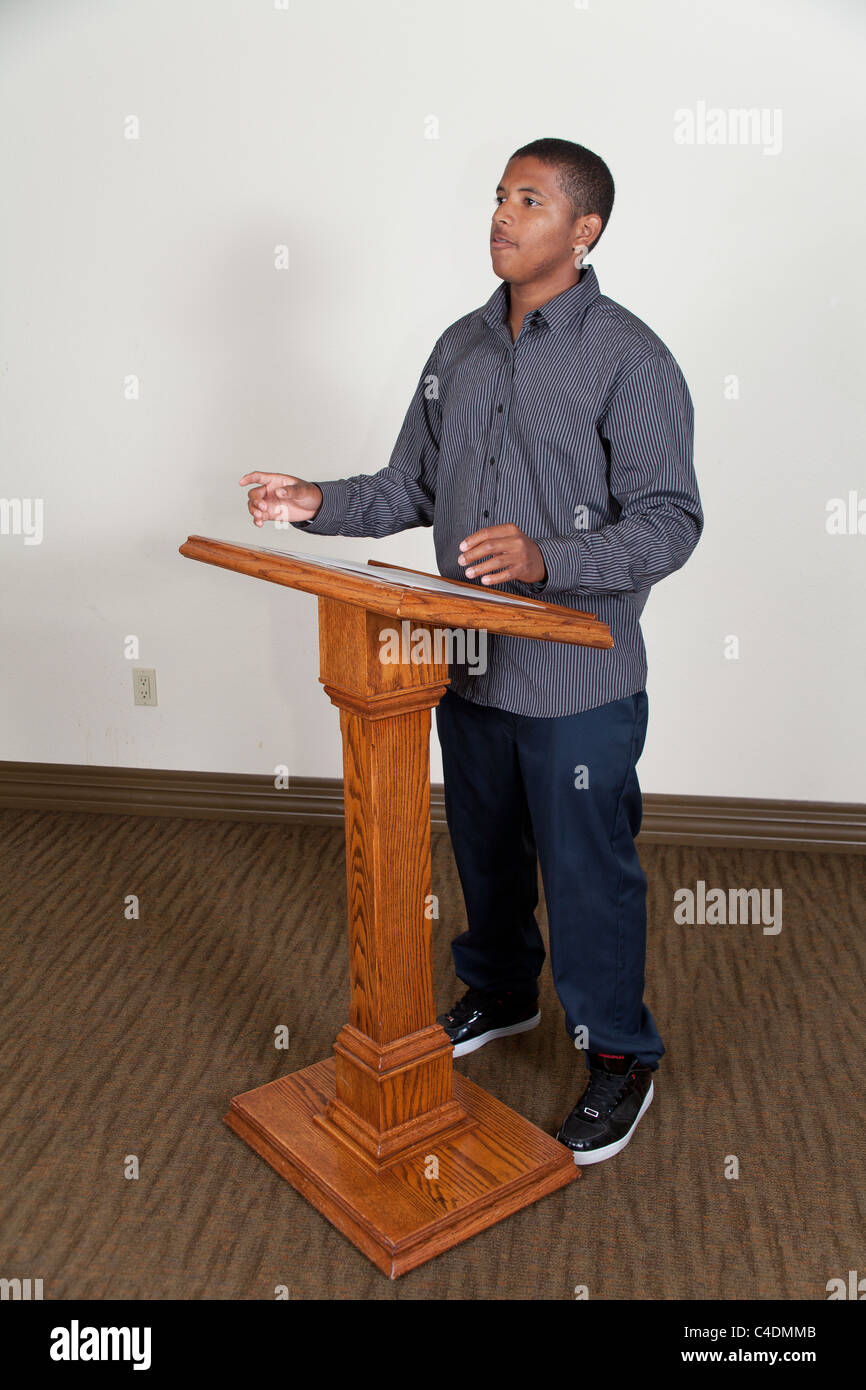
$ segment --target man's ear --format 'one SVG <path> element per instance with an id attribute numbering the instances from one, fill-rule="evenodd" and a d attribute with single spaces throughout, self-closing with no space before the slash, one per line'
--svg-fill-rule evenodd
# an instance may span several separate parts
<path id="1" fill-rule="evenodd" d="M 600 215 L 593 213 L 578 218 L 573 225 L 571 244 L 574 245 L 579 239 L 587 246 L 596 241 L 602 229 L 603 224 Z"/>

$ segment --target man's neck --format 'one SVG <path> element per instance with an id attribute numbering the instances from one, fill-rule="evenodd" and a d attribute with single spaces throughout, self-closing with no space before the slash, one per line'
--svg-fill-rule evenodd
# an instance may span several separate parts
<path id="1" fill-rule="evenodd" d="M 525 285 L 515 285 L 508 282 L 507 289 L 509 307 L 508 318 L 511 330 L 512 340 L 516 340 L 526 315 L 541 307 L 559 294 L 579 283 L 584 270 L 580 270 L 566 283 L 548 280 L 544 282 Z"/>

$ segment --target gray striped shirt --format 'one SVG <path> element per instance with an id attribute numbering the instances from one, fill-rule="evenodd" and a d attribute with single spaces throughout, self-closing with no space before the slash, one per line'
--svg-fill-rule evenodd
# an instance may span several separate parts
<path id="1" fill-rule="evenodd" d="M 503 281 L 484 306 L 460 318 L 440 335 L 426 363 L 388 465 L 377 473 L 318 483 L 324 500 L 314 520 L 292 524 L 314 534 L 381 537 L 417 526 L 432 526 L 438 571 L 447 578 L 466 579 L 457 561 L 460 540 L 485 527 L 512 522 L 540 546 L 547 578 L 536 585 L 515 581 L 490 586 L 493 591 L 537 595 L 554 604 L 592 611 L 610 627 L 615 647 L 607 650 L 487 633 L 485 673 L 473 673 L 471 661 L 450 663 L 450 688 L 468 700 L 524 715 L 550 717 L 572 714 L 636 693 L 646 685 L 646 655 L 639 619 L 652 585 L 684 565 L 703 532 L 703 515 L 693 463 L 693 405 L 684 377 L 668 348 L 638 317 L 600 292 L 594 269 L 589 265 L 576 283 L 527 316 L 514 343 L 508 326 L 509 290 Z"/>

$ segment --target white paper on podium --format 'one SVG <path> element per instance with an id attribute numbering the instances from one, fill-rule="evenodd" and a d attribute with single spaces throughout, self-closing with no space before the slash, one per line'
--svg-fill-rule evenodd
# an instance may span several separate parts
<path id="1" fill-rule="evenodd" d="M 445 578 L 428 577 L 386 567 L 330 557 L 320 560 L 306 553 L 300 553 L 261 547 L 249 547 L 261 553 L 296 559 L 325 568 L 335 568 L 361 573 L 370 578 L 415 589 L 445 593 L 452 597 L 477 598 L 514 606 L 533 607 L 534 605 L 509 594 L 498 593 L 480 584 L 471 593 L 459 583 L 455 583 Z"/>

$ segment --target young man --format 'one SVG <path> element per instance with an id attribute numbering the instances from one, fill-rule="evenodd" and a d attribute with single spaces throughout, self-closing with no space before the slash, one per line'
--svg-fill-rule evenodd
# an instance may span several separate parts
<path id="1" fill-rule="evenodd" d="M 241 479 L 255 524 L 282 517 L 315 534 L 380 537 L 419 525 L 432 526 L 439 572 L 598 614 L 610 626 L 615 646 L 605 650 L 488 634 L 485 673 L 452 663 L 450 686 L 435 710 L 444 763 L 446 815 L 466 905 L 468 928 L 451 944 L 456 971 L 469 990 L 439 1021 L 453 1040 L 455 1057 L 539 1024 L 538 979 L 546 954 L 535 916 L 539 860 L 549 921 L 552 971 L 569 1038 L 585 1052 L 589 1082 L 557 1133 L 579 1164 L 598 1163 L 623 1149 L 653 1097 L 653 1076 L 665 1047 L 643 998 L 646 940 L 646 881 L 635 847 L 643 807 L 636 769 L 647 726 L 646 659 L 639 619 L 651 586 L 682 566 L 700 539 L 703 516 L 693 465 L 693 407 L 684 378 L 666 345 L 637 317 L 601 293 L 593 268 L 580 265 L 607 225 L 614 201 L 614 182 L 604 161 L 580 145 L 549 137 L 522 147 L 510 157 L 495 195 L 490 240 L 493 269 L 502 282 L 484 305 L 445 329 L 429 356 L 388 466 L 378 473 L 316 484 L 285 475 L 251 473 Z"/>

